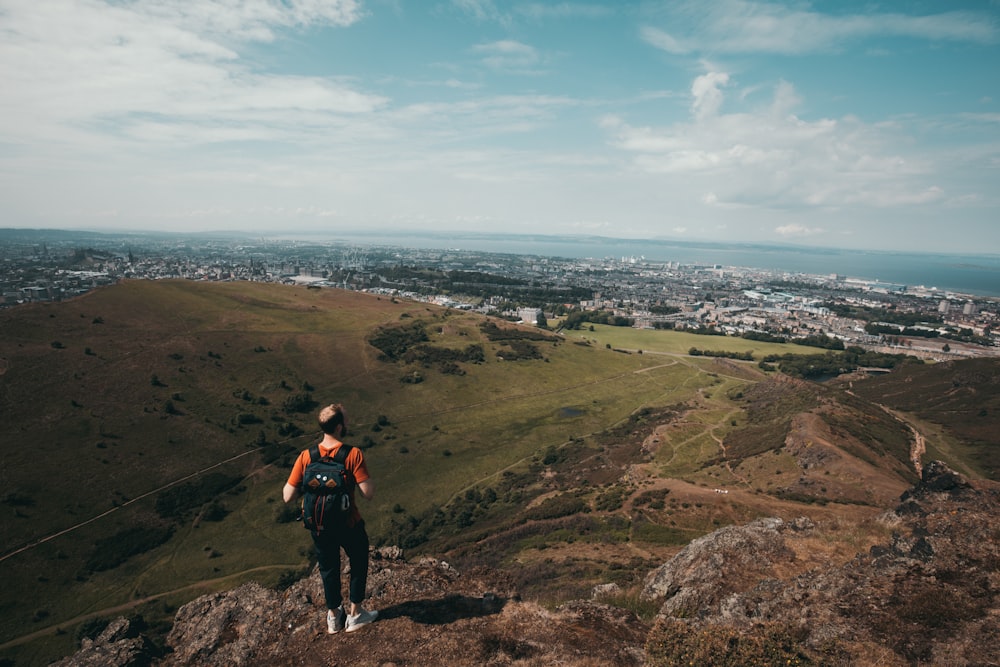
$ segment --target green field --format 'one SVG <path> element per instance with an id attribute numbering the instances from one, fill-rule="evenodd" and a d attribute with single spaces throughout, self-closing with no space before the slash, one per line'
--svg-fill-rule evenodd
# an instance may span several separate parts
<path id="1" fill-rule="evenodd" d="M 684 358 L 690 335 L 596 327 L 587 346 L 572 340 L 535 342 L 541 358 L 501 362 L 502 345 L 491 341 L 479 330 L 484 317 L 424 304 L 349 292 L 253 284 L 134 281 L 67 302 L 2 312 L 0 404 L 8 509 L 0 529 L 7 550 L 0 565 L 4 582 L 0 643 L 63 626 L 70 632 L 49 638 L 63 648 L 72 645 L 72 625 L 83 617 L 140 600 L 193 597 L 207 580 L 225 587 L 249 575 L 268 584 L 309 562 L 308 535 L 298 524 L 276 522 L 289 456 L 317 440 L 313 409 L 300 413 L 282 409 L 289 397 L 306 394 L 317 404 L 339 400 L 348 407 L 352 443 L 364 444 L 379 496 L 362 508 L 376 542 L 396 512 L 420 515 L 438 508 L 470 486 L 491 484 L 503 470 L 523 468 L 542 451 L 610 428 L 644 406 L 674 404 L 720 381 L 702 368 L 711 361 Z M 219 499 L 228 513 L 221 522 L 199 519 L 200 508 L 184 514 L 167 543 L 129 558 L 112 570 L 86 571 L 96 543 L 134 527 L 164 524 L 154 508 L 158 493 L 179 482 L 196 485 L 210 470 L 243 479 L 237 490 Z M 460 365 L 465 375 L 440 372 L 433 364 L 385 362 L 367 341 L 378 327 L 424 322 L 431 347 L 460 349 L 473 342 L 485 347 L 484 362 Z M 261 463 L 261 443 L 287 452 L 272 464 Z M 607 349 L 605 342 L 658 353 L 628 353 Z M 56 468 L 60 481 L 54 488 L 38 480 Z M 419 385 L 399 381 L 415 370 L 425 378 Z M 302 430 L 302 435 L 281 435 L 288 424 Z"/>
<path id="2" fill-rule="evenodd" d="M 816 354 L 822 351 L 813 348 L 794 344 L 768 343 L 735 337 L 698 335 L 682 331 L 640 329 L 597 324 L 585 325 L 584 329 L 564 332 L 568 340 L 587 340 L 598 346 L 610 346 L 614 348 L 647 353 L 658 353 L 678 355 L 687 355 L 691 347 L 704 351 L 721 351 L 741 353 L 751 352 L 757 362 L 766 355 L 797 354 Z"/>

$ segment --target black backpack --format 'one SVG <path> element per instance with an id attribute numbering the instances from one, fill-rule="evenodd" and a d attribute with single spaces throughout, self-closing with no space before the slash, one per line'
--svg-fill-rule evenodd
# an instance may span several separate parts
<path id="1" fill-rule="evenodd" d="M 354 485 L 353 477 L 344 464 L 352 447 L 343 443 L 333 457 L 321 457 L 318 446 L 312 447 L 309 451 L 311 461 L 305 468 L 301 489 L 303 496 L 303 512 L 302 516 L 304 527 L 315 534 L 345 526 L 348 518 L 351 514 L 351 491 Z"/>

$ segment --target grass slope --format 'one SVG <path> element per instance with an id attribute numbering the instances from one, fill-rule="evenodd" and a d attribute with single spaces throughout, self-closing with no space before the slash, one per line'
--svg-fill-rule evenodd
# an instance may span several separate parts
<path id="1" fill-rule="evenodd" d="M 625 419 L 636 407 L 665 396 L 690 372 L 683 366 L 648 357 L 556 342 L 536 343 L 541 359 L 502 362 L 496 354 L 504 348 L 481 333 L 482 316 L 359 293 L 256 284 L 132 281 L 69 302 L 31 306 L 0 312 L 2 375 L 0 379 L 0 410 L 6 510 L 0 531 L 6 550 L 0 566 L 7 585 L 0 606 L 2 642 L 121 603 L 260 567 L 273 566 L 272 583 L 284 567 L 306 565 L 308 537 L 296 524 L 277 524 L 279 491 L 291 456 L 315 440 L 314 407 L 301 413 L 284 408 L 292 398 L 307 396 L 316 402 L 343 401 L 349 408 L 353 443 L 364 445 L 383 498 L 364 508 L 376 540 L 399 507 L 416 514 L 443 505 L 463 488 L 554 445 Z M 136 526 L 163 527 L 170 524 L 156 513 L 157 491 L 179 482 L 195 486 L 211 472 L 244 480 L 219 501 L 228 515 L 221 521 L 200 520 L 201 505 L 184 513 L 169 541 L 108 570 L 87 571 L 98 545 L 106 545 Z M 367 340 L 378 327 L 423 321 L 433 346 L 460 348 L 478 342 L 486 351 L 483 364 L 460 364 L 464 376 L 414 364 L 384 362 Z M 258 448 L 263 444 L 284 455 L 268 466 Z M 426 379 L 417 385 L 399 381 L 415 370 Z M 380 417 L 389 424 L 374 431 Z"/>
<path id="2" fill-rule="evenodd" d="M 908 366 L 895 373 L 854 383 L 853 390 L 857 395 L 913 416 L 912 420 L 924 423 L 921 428 L 936 436 L 927 440 L 928 450 L 956 467 L 971 474 L 996 480 L 1000 479 L 1000 392 L 1000 358 L 979 358 L 944 363 L 931 366 Z"/>
<path id="3" fill-rule="evenodd" d="M 374 539 L 475 564 L 509 567 L 524 590 L 550 602 L 587 594 L 593 584 L 611 581 L 628 588 L 694 536 L 759 516 L 808 516 L 844 527 L 843 559 L 868 543 L 865 520 L 913 478 L 906 466 L 909 426 L 836 389 L 774 380 L 750 363 L 686 355 L 690 348 L 759 353 L 793 352 L 795 346 L 599 326 L 561 338 L 494 320 L 507 334 L 486 329 L 481 315 L 360 293 L 263 284 L 135 281 L 100 290 L 73 301 L 0 311 L 0 423 L 5 488 L 0 575 L 7 584 L 0 600 L 0 647 L 22 664 L 40 664 L 73 650 L 75 629 L 87 618 L 135 611 L 164 624 L 178 604 L 199 594 L 252 578 L 271 586 L 309 566 L 309 538 L 297 523 L 281 523 L 280 490 L 295 454 L 316 440 L 315 405 L 339 400 L 349 408 L 350 443 L 364 447 L 379 497 L 361 507 Z M 422 330 L 427 348 L 388 361 L 369 341 Z M 92 567 L 101 557 L 111 565 L 138 529 L 170 538 L 105 570 Z M 481 360 L 443 362 L 478 344 Z M 198 493 L 213 480 L 229 490 L 204 498 Z M 166 499 L 177 512 L 162 517 Z"/>

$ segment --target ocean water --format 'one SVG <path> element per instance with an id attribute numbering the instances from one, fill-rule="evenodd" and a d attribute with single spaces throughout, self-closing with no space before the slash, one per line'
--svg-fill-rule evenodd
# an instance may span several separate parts
<path id="1" fill-rule="evenodd" d="M 375 243 L 402 247 L 474 250 L 488 252 L 570 258 L 642 257 L 652 261 L 672 261 L 688 264 L 735 266 L 816 275 L 840 274 L 847 277 L 915 287 L 920 286 L 970 295 L 1000 297 L 1000 254 L 971 255 L 894 252 L 760 245 L 699 243 L 686 243 L 656 240 L 617 239 L 602 237 L 561 237 L 538 235 L 514 235 L 492 234 L 444 235 L 430 233 L 384 236 L 357 234 L 338 236 L 339 240 L 371 244 Z"/>

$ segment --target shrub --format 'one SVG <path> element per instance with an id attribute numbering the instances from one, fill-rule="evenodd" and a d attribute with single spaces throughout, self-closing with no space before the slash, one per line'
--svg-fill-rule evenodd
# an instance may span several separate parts
<path id="1" fill-rule="evenodd" d="M 201 517 L 206 521 L 215 522 L 221 521 L 229 514 L 229 510 L 224 505 L 217 501 L 213 501 L 208 506 Z"/>
<path id="2" fill-rule="evenodd" d="M 163 518 L 174 519 L 182 517 L 185 513 L 210 501 L 222 493 L 234 487 L 240 482 L 241 478 L 220 473 L 211 473 L 195 481 L 186 483 L 161 492 L 156 498 L 155 507 L 157 513 Z"/>
<path id="3" fill-rule="evenodd" d="M 405 375 L 400 378 L 400 382 L 407 384 L 417 384 L 421 383 L 425 380 L 422 375 L 419 371 L 414 371 Z"/>
<path id="4" fill-rule="evenodd" d="M 308 392 L 294 394 L 294 395 L 287 397 L 283 403 L 283 410 L 287 413 L 308 413 L 318 406 L 318 403 L 313 399 L 312 394 Z"/>
<path id="5" fill-rule="evenodd" d="M 392 361 L 399 359 L 411 348 L 418 344 L 429 340 L 424 324 L 418 321 L 403 325 L 379 328 L 368 340 L 369 344 L 381 351 L 383 360 Z"/>
<path id="6" fill-rule="evenodd" d="M 622 507 L 625 498 L 630 491 L 625 487 L 620 485 L 614 485 L 599 495 L 596 502 L 596 509 L 600 511 L 614 511 Z"/>
<path id="7" fill-rule="evenodd" d="M 547 499 L 537 506 L 526 511 L 525 514 L 526 518 L 536 520 L 546 520 L 569 516 L 590 511 L 589 505 L 584 499 L 573 493 L 565 493 Z"/>
<path id="8" fill-rule="evenodd" d="M 775 624 L 758 625 L 748 631 L 722 626 L 696 628 L 682 621 L 661 618 L 650 632 L 646 646 L 648 665 L 654 667 L 680 665 L 710 665 L 724 667 L 736 667 L 782 665 L 809 665 L 813 662 L 797 648 L 802 639 L 802 632 L 794 628 Z"/>
<path id="9" fill-rule="evenodd" d="M 170 539 L 174 529 L 172 525 L 165 526 L 138 526 L 130 527 L 120 531 L 114 535 L 100 540 L 95 544 L 94 549 L 84 566 L 87 571 L 96 572 L 112 569 L 133 556 L 146 552 L 164 543 Z"/>
<path id="10" fill-rule="evenodd" d="M 276 522 L 281 524 L 294 522 L 299 519 L 301 512 L 299 507 L 293 503 L 294 504 L 286 504 L 281 507 L 276 516 Z"/>

